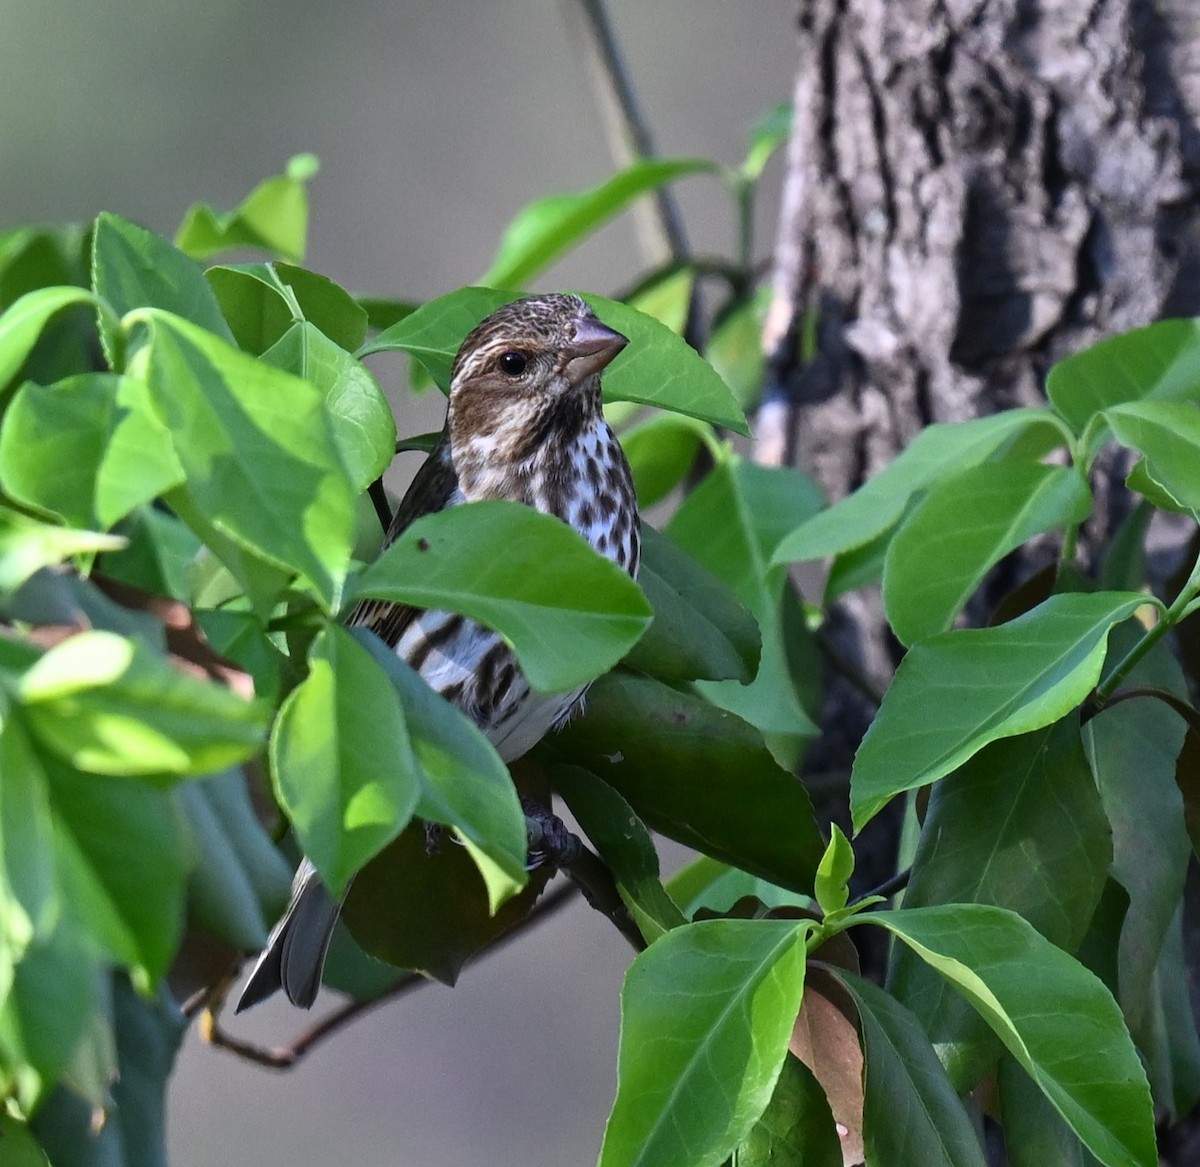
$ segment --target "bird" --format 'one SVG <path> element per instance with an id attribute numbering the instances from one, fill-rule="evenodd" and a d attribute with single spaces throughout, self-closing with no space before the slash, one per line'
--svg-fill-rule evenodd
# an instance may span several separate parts
<path id="1" fill-rule="evenodd" d="M 636 578 L 640 563 L 640 523 L 633 477 L 626 457 L 602 410 L 600 374 L 627 346 L 628 338 L 601 322 L 586 302 L 575 294 L 551 293 L 516 299 L 487 316 L 463 341 L 452 364 L 446 419 L 439 441 L 414 478 L 388 526 L 385 548 L 421 516 L 466 503 L 487 500 L 515 501 L 560 519 L 578 532 L 598 552 Z M 587 686 L 552 695 L 533 691 L 512 651 L 497 633 L 458 613 L 366 599 L 351 614 L 347 623 L 371 630 L 482 731 L 506 763 L 520 758 L 548 733 L 564 725 L 581 704 Z M 237 1013 L 282 990 L 294 1005 L 310 1008 L 319 990 L 326 954 L 341 905 L 326 888 L 307 857 L 296 872 L 289 905 L 271 933 L 237 1002 Z"/>

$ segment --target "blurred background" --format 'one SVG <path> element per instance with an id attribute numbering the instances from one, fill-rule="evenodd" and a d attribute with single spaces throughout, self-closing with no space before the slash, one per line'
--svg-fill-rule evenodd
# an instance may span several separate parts
<path id="1" fill-rule="evenodd" d="M 315 152 L 323 168 L 311 187 L 310 251 L 304 264 L 357 292 L 424 300 L 470 282 L 486 269 L 506 223 L 531 198 L 593 186 L 613 169 L 588 80 L 568 36 L 565 0 L 380 2 L 297 0 L 0 0 L 0 230 L 28 223 L 86 219 L 108 209 L 171 236 L 194 200 L 227 209 L 299 151 Z M 620 982 L 630 951 L 606 920 L 576 904 L 534 933 L 466 971 L 455 990 L 434 985 L 367 1017 L 284 1074 L 261 1069 L 188 1038 L 171 1087 L 168 1139 L 173 1167 L 249 1163 L 295 1167 L 336 1162 L 441 1167 L 594 1163 L 615 1084 Z M 746 132 L 764 111 L 791 96 L 796 0 L 609 0 L 613 21 L 661 154 L 740 162 Z M 633 282 L 641 267 L 631 223 L 625 218 L 560 263 L 539 286 L 612 292 Z M 693 252 L 730 254 L 735 220 L 728 192 L 712 177 L 694 177 L 676 185 Z M 441 395 L 414 400 L 400 391 L 402 368 L 371 361 L 393 399 L 403 434 L 440 425 Z M 267 1044 L 283 1044 L 313 1019 L 273 1004 L 238 1022 L 237 1033 Z M 764 178 L 758 210 L 757 252 L 766 257 L 774 240 L 779 159 Z"/>

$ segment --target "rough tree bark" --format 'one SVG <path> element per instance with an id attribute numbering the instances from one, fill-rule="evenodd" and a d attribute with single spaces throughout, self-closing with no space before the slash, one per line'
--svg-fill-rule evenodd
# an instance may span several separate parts
<path id="1" fill-rule="evenodd" d="M 759 422 L 764 448 L 779 450 L 819 480 L 831 498 L 841 497 L 890 462 L 923 426 L 1041 402 L 1045 372 L 1054 361 L 1098 338 L 1166 315 L 1200 313 L 1200 9 L 1184 0 L 801 0 L 795 130 L 790 146 L 767 335 L 772 380 Z M 841 604 L 837 634 L 844 651 L 877 686 L 885 685 L 896 663 L 874 600 L 858 597 Z M 847 686 L 832 686 L 828 725 L 841 728 L 817 755 L 822 766 L 845 765 L 867 715 Z M 1101 483 L 1100 523 L 1107 529 L 1122 515 L 1123 491 Z M 799 364 L 796 339 L 810 310 L 817 321 L 816 359 Z"/>
<path id="2" fill-rule="evenodd" d="M 791 461 L 818 479 L 832 499 L 840 498 L 891 461 L 923 426 L 1043 401 L 1044 374 L 1053 362 L 1101 337 L 1163 317 L 1200 314 L 1200 7 L 1192 0 L 799 0 L 799 75 L 767 332 L 770 378 L 759 425 L 760 451 Z M 877 595 L 859 592 L 838 603 L 829 626 L 836 654 L 882 691 L 897 664 L 898 648 L 886 632 Z M 857 686 L 830 672 L 821 741 L 807 760 L 810 771 L 843 776 L 873 711 Z M 1128 505 L 1116 464 L 1097 483 L 1097 520 L 1080 545 L 1083 552 L 1103 542 Z M 801 364 L 797 342 L 807 319 L 816 321 L 816 357 Z M 876 842 L 884 852 L 895 842 L 882 827 Z"/>

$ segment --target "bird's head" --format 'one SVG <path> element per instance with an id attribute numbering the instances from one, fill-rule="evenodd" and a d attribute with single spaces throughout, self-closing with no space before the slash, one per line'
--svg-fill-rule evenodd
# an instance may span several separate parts
<path id="1" fill-rule="evenodd" d="M 452 369 L 449 416 L 452 447 L 463 453 L 471 445 L 482 458 L 507 460 L 526 456 L 531 442 L 582 424 L 600 413 L 599 373 L 628 343 L 624 336 L 602 323 L 579 296 L 565 294 L 546 294 L 514 301 L 488 316 L 463 340 Z"/>

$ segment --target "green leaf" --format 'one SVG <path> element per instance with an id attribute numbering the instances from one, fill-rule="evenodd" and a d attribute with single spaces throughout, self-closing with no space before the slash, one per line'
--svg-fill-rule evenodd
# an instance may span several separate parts
<path id="1" fill-rule="evenodd" d="M 826 557 L 863 546 L 892 527 L 904 513 L 912 496 L 938 481 L 979 463 L 1003 456 L 1006 447 L 1034 432 L 1045 451 L 1063 443 L 1064 436 L 1049 410 L 1017 409 L 962 423 L 927 426 L 893 462 L 855 492 L 800 525 L 778 544 L 773 562 L 790 563 Z"/>
<path id="2" fill-rule="evenodd" d="M 3 1114 L 0 1118 L 0 1159 L 6 1167 L 51 1167 L 50 1161 L 29 1130 L 26 1124 L 11 1115 Z"/>
<path id="3" fill-rule="evenodd" d="M 365 344 L 355 355 L 360 358 L 379 352 L 394 351 L 407 352 L 424 366 L 441 390 L 448 393 L 453 360 L 463 340 L 487 315 L 516 298 L 513 293 L 490 288 L 466 287 L 423 304 Z"/>
<path id="4" fill-rule="evenodd" d="M 492 265 L 479 281 L 481 285 L 506 288 L 522 288 L 558 258 L 615 216 L 642 195 L 683 176 L 702 172 L 716 173 L 718 168 L 715 163 L 697 159 L 677 160 L 639 160 L 596 187 L 583 192 L 546 197 L 529 204 L 513 220 L 505 231 Z"/>
<path id="5" fill-rule="evenodd" d="M 414 312 L 420 306 L 418 302 L 389 298 L 359 295 L 355 297 L 357 303 L 366 312 L 369 330 L 377 332 L 387 329 Z"/>
<path id="6" fill-rule="evenodd" d="M 0 948 L 6 953 L 0 964 L 6 975 L 35 936 L 45 934 L 52 925 L 60 901 L 53 861 L 53 826 L 46 775 L 20 721 L 6 712 L 0 734 Z M 0 991 L 6 986 L 0 978 Z"/>
<path id="7" fill-rule="evenodd" d="M 805 959 L 804 942 L 812 922 L 714 920 L 686 926 L 668 933 L 637 958 L 628 970 L 623 989 L 617 1096 L 605 1132 L 599 1167 L 676 1167 L 717 1167 L 745 1138 L 768 1104 L 783 1062 L 802 996 Z"/>
<path id="8" fill-rule="evenodd" d="M 602 320 L 628 337 L 630 344 L 603 375 L 602 388 L 605 402 L 630 401 L 659 407 L 748 434 L 747 424 L 729 389 L 709 364 L 664 324 L 630 306 L 587 293 L 583 297 Z M 405 351 L 420 361 L 443 391 L 448 391 L 453 360 L 466 335 L 487 315 L 517 298 L 510 292 L 468 287 L 431 301 L 366 344 L 356 355 L 360 357 L 382 351 Z"/>
<path id="9" fill-rule="evenodd" d="M 982 1149 L 960 1101 L 917 1018 L 896 999 L 867 980 L 836 969 L 834 975 L 852 997 L 859 1013 L 865 1048 L 864 1142 L 868 1163 L 884 1165 L 917 1164 L 927 1167 L 986 1167 Z"/>
<path id="10" fill-rule="evenodd" d="M 1200 399 L 1200 376 L 1197 371 L 1200 354 L 1200 322 L 1190 319 L 1166 320 L 1103 340 L 1053 365 L 1047 377 L 1047 393 L 1056 410 L 1080 434 L 1095 414 L 1128 401 Z"/>
<path id="11" fill-rule="evenodd" d="M 755 180 L 760 176 L 767 162 L 777 149 L 786 143 L 791 133 L 793 110 L 791 102 L 784 102 L 767 111 L 751 130 L 747 138 L 747 155 L 741 167 L 741 173 L 746 179 Z"/>
<path id="12" fill-rule="evenodd" d="M 301 845 L 336 898 L 341 895 L 352 877 L 407 826 L 420 797 L 420 776 L 400 704 L 374 658 L 346 631 L 331 623 L 317 636 L 310 649 L 308 677 L 284 701 L 271 736 L 271 764 L 276 793 L 295 829 Z"/>
<path id="13" fill-rule="evenodd" d="M 904 900 L 905 908 L 951 903 L 987 903 L 1017 912 L 1053 943 L 1071 952 L 1079 948 L 1102 895 L 1112 854 L 1109 829 L 1079 736 L 1078 717 L 1071 716 L 1040 731 L 991 743 L 933 788 Z M 892 993 L 919 1017 L 959 1090 L 972 1089 L 994 1061 L 995 1044 L 975 1012 L 907 948 L 895 947 L 887 982 Z"/>
<path id="14" fill-rule="evenodd" d="M 272 701 L 279 695 L 285 658 L 253 613 L 228 609 L 195 612 L 196 618 L 213 650 L 253 676 L 256 696 Z"/>
<path id="15" fill-rule="evenodd" d="M 541 749 L 561 761 L 579 764 L 617 790 L 649 827 L 690 846 L 796 891 L 809 891 L 824 848 L 804 786 L 774 761 L 755 729 L 739 718 L 689 694 L 677 692 L 650 678 L 618 671 L 597 681 L 589 690 L 585 715 L 542 744 Z"/>
<path id="16" fill-rule="evenodd" d="M 836 823 L 831 825 L 830 841 L 817 869 L 814 885 L 814 895 L 823 913 L 827 915 L 844 909 L 849 901 L 848 883 L 854 871 L 855 857 L 851 844 Z"/>
<path id="17" fill-rule="evenodd" d="M 290 159 L 286 173 L 260 182 L 236 210 L 219 213 L 206 204 L 195 204 L 189 210 L 176 235 L 176 245 L 194 258 L 202 259 L 223 251 L 244 247 L 259 248 L 296 262 L 303 259 L 307 241 L 308 205 L 306 183 L 315 176 L 319 168 L 318 160 L 312 154 L 299 154 Z"/>
<path id="18" fill-rule="evenodd" d="M 749 436 L 749 428 L 742 411 L 729 388 L 708 362 L 664 324 L 628 305 L 584 292 L 583 298 L 603 321 L 629 338 L 630 343 L 605 373 L 602 383 L 604 400 L 609 401 L 629 401 L 662 408 Z"/>
<path id="19" fill-rule="evenodd" d="M 728 914 L 736 903 L 747 898 L 758 900 L 765 908 L 798 908 L 812 916 L 817 910 L 816 902 L 811 896 L 789 890 L 740 869 L 702 855 L 673 875 L 666 883 L 667 890 L 686 916 L 691 919 L 702 909 L 717 915 Z"/>
<path id="20" fill-rule="evenodd" d="M 324 395 L 314 386 L 243 354 L 178 317 L 155 311 L 143 314 L 151 329 L 147 378 L 158 409 L 173 436 L 176 452 L 187 476 L 187 493 L 206 518 L 252 553 L 307 576 L 331 611 L 337 607 L 348 568 L 354 529 L 354 494 L 326 415 Z"/>
<path id="21" fill-rule="evenodd" d="M 148 592 L 186 602 L 192 598 L 192 590 L 189 580 L 202 546 L 192 531 L 174 516 L 152 506 L 141 507 L 121 524 L 120 533 L 127 545 L 115 551 L 108 552 L 102 562 L 102 570 L 106 576 Z"/>
<path id="22" fill-rule="evenodd" d="M 1134 1039 L 1149 1040 L 1154 974 L 1167 933 L 1183 894 L 1192 848 L 1185 828 L 1183 799 L 1176 783 L 1176 765 L 1187 727 L 1178 713 L 1160 700 L 1142 698 L 1121 702 L 1101 711 L 1084 726 L 1084 743 L 1113 836 L 1112 874 L 1129 893 L 1130 907 L 1121 930 L 1118 954 L 1120 1001 Z M 1157 650 L 1142 660 L 1127 681 L 1133 687 L 1158 688 L 1187 702 L 1188 688 L 1178 664 L 1167 650 Z M 1132 635 L 1121 637 L 1114 635 L 1114 648 L 1128 649 L 1137 639 Z"/>
<path id="23" fill-rule="evenodd" d="M 32 291 L 20 297 L 0 317 L 0 389 L 6 387 L 22 368 L 51 318 L 68 306 L 88 303 L 99 304 L 98 299 L 88 290 L 76 287 L 50 287 Z"/>
<path id="24" fill-rule="evenodd" d="M 884 600 L 891 626 L 902 642 L 908 645 L 948 628 L 994 564 L 1038 533 L 1082 521 L 1089 512 L 1092 498 L 1085 479 L 1074 469 L 1031 463 L 984 463 L 936 483 L 899 526 L 888 547 L 883 578 Z"/>
<path id="25" fill-rule="evenodd" d="M 823 1090 L 809 1069 L 795 1056 L 786 1056 L 769 1105 L 751 1129 L 746 1139 L 735 1152 L 731 1167 L 842 1167 L 844 1160 L 836 1126 Z"/>
<path id="26" fill-rule="evenodd" d="M 1145 454 L 1142 470 L 1154 484 L 1165 490 L 1178 505 L 1193 512 L 1200 511 L 1200 484 L 1195 471 L 1200 455 L 1200 409 L 1193 404 L 1169 401 L 1151 401 L 1131 404 L 1107 410 L 1104 416 L 1117 438 L 1124 444 Z M 1200 367 L 1196 374 L 1196 395 L 1200 397 Z"/>
<path id="27" fill-rule="evenodd" d="M 629 305 L 657 320 L 681 336 L 685 330 L 692 301 L 696 274 L 690 266 L 679 267 L 672 263 L 644 281 L 636 292 L 621 298 Z"/>
<path id="28" fill-rule="evenodd" d="M 205 780 L 184 783 L 176 790 L 175 799 L 188 825 L 196 856 L 188 881 L 188 913 L 206 930 L 244 951 L 254 951 L 264 945 L 269 927 L 287 902 L 292 870 L 261 825 L 251 804 L 243 775 L 235 769 Z"/>
<path id="29" fill-rule="evenodd" d="M 771 290 L 764 287 L 736 303 L 723 313 L 714 326 L 705 349 L 705 355 L 713 367 L 732 390 L 740 406 L 745 409 L 756 403 L 762 394 L 765 363 L 763 350 L 762 331 Z"/>
<path id="30" fill-rule="evenodd" d="M 262 746 L 268 713 L 261 702 L 245 701 L 223 686 L 196 678 L 176 668 L 144 646 L 106 631 L 96 630 L 74 635 L 48 651 L 20 680 L 18 692 L 24 718 L 42 747 L 85 771 L 100 774 L 143 776 L 153 778 L 209 773 L 248 759 Z"/>
<path id="31" fill-rule="evenodd" d="M 620 440 L 634 477 L 639 505 L 643 510 L 662 500 L 683 481 L 696 462 L 696 456 L 705 439 L 707 426 L 690 418 L 669 414 L 657 414 L 623 431 Z"/>
<path id="32" fill-rule="evenodd" d="M 418 519 L 354 582 L 354 598 L 370 597 L 462 613 L 499 632 L 513 648 L 532 687 L 544 692 L 566 691 L 585 683 L 616 664 L 648 626 L 652 614 L 641 591 L 623 570 L 594 551 L 579 534 L 558 519 L 519 504 L 491 501 L 461 505 Z"/>
<path id="33" fill-rule="evenodd" d="M 237 265 L 219 265 L 208 269 L 205 274 L 212 286 L 224 316 L 240 348 L 249 353 L 261 354 L 277 342 L 294 324 L 309 322 L 327 339 L 344 350 L 353 351 L 362 344 L 367 328 L 367 313 L 349 294 L 326 276 L 284 263 L 249 263 Z"/>
<path id="34" fill-rule="evenodd" d="M 1001 1060 L 997 1076 L 1000 1110 L 1004 1128 L 1004 1147 L 1009 1167 L 1045 1167 L 1049 1164 L 1059 1167 L 1092 1167 L 1097 1162 L 1085 1149 L 1070 1127 L 1061 1117 L 1035 1083 L 1014 1058 L 1005 1055 Z"/>
<path id="35" fill-rule="evenodd" d="M 322 391 L 333 437 L 354 490 L 362 493 L 387 467 L 396 453 L 396 428 L 390 405 L 370 371 L 310 323 L 297 323 L 262 356 L 265 362 L 301 377 Z"/>
<path id="36" fill-rule="evenodd" d="M 168 969 L 182 931 L 186 854 L 178 822 L 167 794 L 132 779 L 86 775 L 46 756 L 55 834 L 55 854 L 65 916 L 109 958 L 135 971 L 142 986 L 156 982 Z"/>
<path id="37" fill-rule="evenodd" d="M 1153 1167 L 1157 1161 L 1152 1108 L 1146 1076 L 1115 1001 L 1097 978 L 1013 913 L 984 905 L 949 905 L 866 914 L 859 918 L 886 928 L 926 961 L 971 1002 L 1086 1145 L 1107 1167 Z"/>
<path id="38" fill-rule="evenodd" d="M 104 551 L 115 551 L 124 547 L 124 540 L 116 536 L 52 525 L 29 517 L 0 503 L 0 595 L 14 592 L 41 568 L 61 564 L 73 556 Z"/>
<path id="39" fill-rule="evenodd" d="M 573 766 L 556 766 L 549 772 L 550 781 L 615 878 L 620 895 L 632 914 L 647 942 L 652 943 L 667 932 L 686 923 L 685 918 L 662 886 L 657 852 L 647 829 L 626 801 L 611 787 L 586 770 Z"/>
<path id="40" fill-rule="evenodd" d="M 798 764 L 804 744 L 818 732 L 803 703 L 801 688 L 790 661 L 791 640 L 798 631 L 784 619 L 789 600 L 786 568 L 770 566 L 778 541 L 802 515 L 814 513 L 822 501 L 817 487 L 805 477 L 788 469 L 762 467 L 733 456 L 710 473 L 682 504 L 668 526 L 669 536 L 726 584 L 757 618 L 762 634 L 762 649 L 758 672 L 750 686 L 731 682 L 702 682 L 696 687 L 711 701 L 757 726 L 779 764 L 791 769 Z"/>
<path id="41" fill-rule="evenodd" d="M 1032 731 L 1055 722 L 1081 703 L 1100 677 L 1109 631 L 1149 600 L 1139 593 L 1055 594 L 1021 617 L 999 627 L 943 632 L 912 648 L 901 663 L 879 711 L 856 754 L 851 781 L 851 800 L 856 831 L 895 795 L 942 778 L 991 741 Z"/>
<path id="42" fill-rule="evenodd" d="M 473 857 L 481 853 L 491 862 L 478 867 L 488 889 L 492 913 L 515 890 L 525 885 L 527 844 L 524 814 L 507 768 L 487 739 L 469 718 L 433 692 L 420 676 L 377 637 L 359 628 L 352 633 L 370 652 L 400 696 L 415 758 L 420 768 L 422 783 L 416 813 L 424 820 L 450 827 L 472 847 Z"/>
<path id="43" fill-rule="evenodd" d="M 623 661 L 627 666 L 667 680 L 697 679 L 734 679 L 748 683 L 757 671 L 760 644 L 757 623 L 726 586 L 665 536 L 643 523 L 642 528 L 642 558 L 638 579 L 655 614 L 651 625 Z"/>
<path id="44" fill-rule="evenodd" d="M 15 1067 L 16 1100 L 26 1114 L 32 1113 L 65 1071 L 95 1009 L 100 968 L 71 927 L 61 925 L 45 937 L 33 943 L 17 966 L 14 983 L 0 1010 L 0 1058 Z M 0 1143 L 0 1161 L 6 1161 Z"/>
<path id="45" fill-rule="evenodd" d="M 57 514 L 68 524 L 107 530 L 127 514 L 183 481 L 183 472 L 173 452 L 170 436 L 152 410 L 146 386 L 127 377 L 93 373 L 70 377 L 48 388 L 27 382 L 14 396 L 0 433 L 0 479 L 8 493 L 23 503 Z"/>
<path id="46" fill-rule="evenodd" d="M 118 318 L 140 308 L 151 307 L 170 312 L 226 340 L 232 339 L 213 292 L 196 263 L 156 234 L 106 211 L 99 215 L 94 226 L 92 249 L 92 275 L 95 294 L 110 305 Z M 124 343 L 108 316 L 102 314 L 100 320 L 101 337 L 109 363 L 119 371 L 118 355 Z"/>

